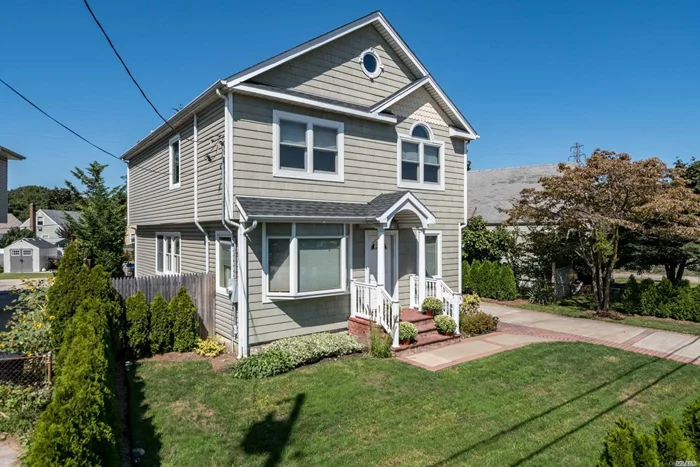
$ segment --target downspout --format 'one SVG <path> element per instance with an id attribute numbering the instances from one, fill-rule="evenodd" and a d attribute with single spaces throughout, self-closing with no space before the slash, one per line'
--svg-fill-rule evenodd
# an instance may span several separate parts
<path id="1" fill-rule="evenodd" d="M 209 238 L 207 233 L 200 223 L 198 213 L 198 123 L 197 114 L 194 114 L 193 127 L 193 142 L 194 164 L 193 163 L 194 170 L 194 223 L 204 236 L 205 240 L 205 272 L 209 273 Z"/>
<path id="2" fill-rule="evenodd" d="M 463 201 L 464 205 L 463 222 L 458 224 L 458 281 L 459 289 L 458 293 L 462 294 L 463 288 L 463 283 L 462 264 L 463 260 L 462 255 L 462 235 L 464 228 L 466 228 L 468 220 L 468 186 L 467 188 L 468 180 L 468 145 L 470 141 L 466 139 L 465 144 L 464 153 L 464 162 L 463 175 L 464 179 L 463 184 Z"/>

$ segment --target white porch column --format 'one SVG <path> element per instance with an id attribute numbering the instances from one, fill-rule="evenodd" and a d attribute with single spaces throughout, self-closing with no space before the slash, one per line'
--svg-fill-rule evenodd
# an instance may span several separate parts
<path id="1" fill-rule="evenodd" d="M 384 230 L 383 226 L 378 228 L 378 233 L 376 249 L 377 253 L 377 285 L 380 287 L 384 287 L 385 283 L 385 239 Z"/>
<path id="2" fill-rule="evenodd" d="M 426 286 L 426 282 L 425 247 L 425 232 L 422 228 L 418 230 L 418 274 L 419 278 L 418 293 L 418 302 L 419 310 L 422 305 L 422 303 L 425 297 Z"/>

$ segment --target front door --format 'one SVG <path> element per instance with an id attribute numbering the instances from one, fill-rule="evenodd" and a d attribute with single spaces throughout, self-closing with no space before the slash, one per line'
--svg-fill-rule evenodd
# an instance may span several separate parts
<path id="1" fill-rule="evenodd" d="M 385 231 L 385 247 L 384 251 L 385 259 L 385 289 L 392 298 L 398 298 L 398 282 L 397 259 L 398 231 Z M 370 283 L 377 284 L 377 232 L 367 230 L 365 238 L 365 248 L 366 280 Z"/>

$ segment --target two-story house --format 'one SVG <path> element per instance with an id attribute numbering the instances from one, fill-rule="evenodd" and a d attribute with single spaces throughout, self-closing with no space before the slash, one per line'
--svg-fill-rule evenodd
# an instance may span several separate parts
<path id="1" fill-rule="evenodd" d="M 67 211 L 48 209 L 39 209 L 35 210 L 32 203 L 29 212 L 29 219 L 23 222 L 21 226 L 34 232 L 36 238 L 41 238 L 53 244 L 60 243 L 63 239 L 58 231 L 68 225 L 68 217 L 78 220 L 80 216 L 79 211 Z"/>
<path id="2" fill-rule="evenodd" d="M 9 228 L 18 226 L 16 224 L 17 219 L 12 215 L 8 217 L 8 161 L 13 160 L 25 160 L 26 157 L 6 147 L 0 146 L 0 229 L 2 229 L 4 234 Z"/>
<path id="3" fill-rule="evenodd" d="M 121 157 L 128 162 L 128 224 L 136 227 L 135 276 L 212 271 L 217 277 L 216 333 L 237 346 L 239 355 L 247 355 L 250 347 L 288 336 L 347 329 L 349 316 L 375 321 L 390 331 L 398 325 L 400 307 L 418 307 L 425 296 L 439 296 L 453 313 L 460 288 L 460 232 L 466 217 L 466 145 L 479 136 L 383 15 L 377 11 L 216 82 Z"/>

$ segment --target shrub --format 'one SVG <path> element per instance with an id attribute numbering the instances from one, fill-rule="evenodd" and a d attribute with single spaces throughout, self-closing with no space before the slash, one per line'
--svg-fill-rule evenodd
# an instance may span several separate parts
<path id="1" fill-rule="evenodd" d="M 598 467 L 631 467 L 642 466 L 646 467 L 659 466 L 659 460 L 655 448 L 654 438 L 638 432 L 635 426 L 628 421 L 621 418 L 616 422 L 616 426 L 607 434 L 604 440 L 604 450 L 598 463 Z"/>
<path id="2" fill-rule="evenodd" d="M 173 324 L 167 301 L 163 297 L 159 292 L 152 302 L 150 307 L 151 315 L 151 326 L 149 338 L 150 344 L 150 349 L 152 354 L 158 354 L 168 352 L 172 350 L 173 342 Z"/>
<path id="3" fill-rule="evenodd" d="M 362 347 L 353 336 L 343 333 L 319 333 L 314 334 L 283 339 L 273 342 L 267 349 L 278 349 L 286 352 L 292 360 L 294 366 L 298 366 L 318 361 L 324 358 L 333 357 L 350 354 L 360 351 Z"/>
<path id="4" fill-rule="evenodd" d="M 700 454 L 700 398 L 698 398 L 685 409 L 683 413 L 682 424 L 682 430 L 694 447 L 699 456 Z"/>
<path id="5" fill-rule="evenodd" d="M 462 293 L 472 293 L 473 291 L 471 287 L 470 275 L 470 271 L 471 267 L 468 261 L 462 261 Z"/>
<path id="6" fill-rule="evenodd" d="M 518 298 L 518 291 L 514 273 L 511 267 L 506 264 L 501 264 L 497 270 L 497 287 L 495 293 L 497 299 L 510 301 Z"/>
<path id="7" fill-rule="evenodd" d="M 460 306 L 460 313 L 465 313 L 470 314 L 475 313 L 479 311 L 481 302 L 479 296 L 476 294 L 464 294 L 462 297 L 462 303 Z"/>
<path id="8" fill-rule="evenodd" d="M 496 261 L 482 261 L 474 260 L 471 265 L 463 264 L 463 289 L 479 295 L 479 296 L 501 300 L 515 300 L 518 296 L 518 291 L 514 273 L 510 265 L 500 263 Z"/>
<path id="9" fill-rule="evenodd" d="M 434 318 L 434 321 L 437 331 L 443 334 L 453 334 L 456 330 L 456 324 L 453 318 L 449 316 L 445 315 L 439 315 Z"/>
<path id="10" fill-rule="evenodd" d="M 437 315 L 443 312 L 443 305 L 442 301 L 435 297 L 426 297 L 423 301 L 421 307 L 424 312 L 428 312 Z"/>
<path id="11" fill-rule="evenodd" d="M 128 326 L 127 335 L 129 346 L 135 353 L 137 357 L 142 357 L 148 354 L 150 348 L 149 343 L 150 321 L 150 315 L 149 306 L 144 293 L 140 291 L 135 295 L 129 297 L 125 300 L 126 316 Z"/>
<path id="12" fill-rule="evenodd" d="M 259 379 L 273 376 L 290 371 L 295 367 L 291 357 L 287 352 L 280 349 L 270 349 L 243 359 L 233 368 L 233 377 L 244 379 Z"/>
<path id="13" fill-rule="evenodd" d="M 85 283 L 88 274 L 87 269 L 83 264 L 77 247 L 74 242 L 65 247 L 60 266 L 56 274 L 54 284 L 48 291 L 47 315 L 55 317 L 51 331 L 51 343 L 54 350 L 60 348 L 63 338 L 63 333 L 68 322 L 85 297 Z"/>
<path id="14" fill-rule="evenodd" d="M 391 357 L 392 336 L 383 333 L 383 330 L 377 325 L 370 323 L 370 331 L 368 347 L 368 352 L 370 356 L 378 358 L 386 358 Z"/>
<path id="15" fill-rule="evenodd" d="M 685 320 L 700 322 L 700 288 L 692 288 L 684 281 L 678 286 L 674 287 L 668 279 L 665 278 L 657 284 L 648 279 L 643 281 L 637 285 L 635 281 L 629 280 L 625 293 L 623 305 L 626 311 L 632 313 L 638 313 L 642 315 Z"/>
<path id="16" fill-rule="evenodd" d="M 5 415 L 0 418 L 0 432 L 10 433 L 23 439 L 30 434 L 34 427 L 40 415 L 51 399 L 52 389 L 50 385 L 39 387 L 33 387 L 9 385 L 0 385 L 0 412 Z"/>
<path id="17" fill-rule="evenodd" d="M 696 459 L 694 449 L 688 438 L 684 434 L 678 426 L 672 417 L 667 417 L 660 422 L 655 428 L 656 446 L 659 460 L 662 465 L 674 465 L 676 461 L 682 460 L 687 461 Z"/>
<path id="18" fill-rule="evenodd" d="M 408 322 L 400 322 L 399 327 L 399 341 L 402 342 L 407 341 L 405 340 L 412 341 L 417 337 L 418 333 L 416 326 L 412 323 Z"/>
<path id="19" fill-rule="evenodd" d="M 192 351 L 197 343 L 199 323 L 198 318 L 197 311 L 185 287 L 183 285 L 169 304 L 169 312 L 173 320 L 173 350 L 177 352 L 187 352 Z"/>
<path id="20" fill-rule="evenodd" d="M 215 357 L 223 353 L 225 349 L 225 345 L 210 337 L 204 340 L 198 339 L 197 345 L 194 350 L 198 354 L 202 356 L 209 357 Z"/>
<path id="21" fill-rule="evenodd" d="M 623 309 L 625 313 L 639 313 L 640 302 L 641 300 L 642 288 L 641 284 L 637 282 L 634 275 L 630 275 L 622 294 L 621 301 Z"/>
<path id="22" fill-rule="evenodd" d="M 111 305 L 94 298 L 84 300 L 78 308 L 74 317 L 70 320 L 60 352 L 64 363 L 61 371 L 55 379 L 54 393 L 51 402 L 39 418 L 26 461 L 27 466 L 90 465 L 117 466 L 121 464 L 117 434 L 121 433 L 112 385 L 113 356 L 108 317 Z"/>
<path id="23" fill-rule="evenodd" d="M 497 328 L 497 320 L 489 314 L 480 311 L 472 314 L 460 314 L 460 332 L 464 335 L 470 336 L 482 334 L 495 331 Z"/>
<path id="24" fill-rule="evenodd" d="M 12 317 L 6 325 L 7 332 L 0 332 L 0 351 L 23 354 L 28 356 L 45 354 L 52 350 L 51 333 L 51 326 L 55 317 L 47 315 L 47 292 L 51 281 L 43 281 L 38 283 L 26 281 L 18 296 L 10 305 L 5 308 L 5 312 L 12 312 Z"/>
<path id="25" fill-rule="evenodd" d="M 555 300 L 554 288 L 551 283 L 543 281 L 538 281 L 531 287 L 528 293 L 528 301 L 531 303 L 541 305 L 547 305 L 552 304 Z"/>

